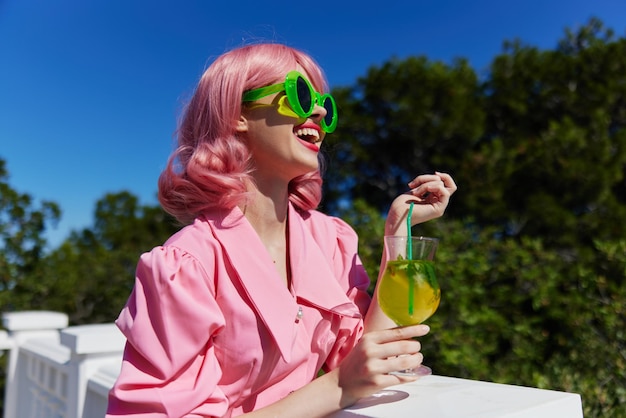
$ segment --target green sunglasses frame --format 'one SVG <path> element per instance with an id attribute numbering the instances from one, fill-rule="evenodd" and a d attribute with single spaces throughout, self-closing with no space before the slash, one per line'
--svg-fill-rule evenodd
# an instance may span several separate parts
<path id="1" fill-rule="evenodd" d="M 288 73 L 285 78 L 285 82 L 271 85 L 251 90 L 243 93 L 242 102 L 253 102 L 272 94 L 284 91 L 290 106 L 296 115 L 303 118 L 310 116 L 313 112 L 314 107 L 317 102 L 322 108 L 326 100 L 330 100 L 333 112 L 330 123 L 327 123 L 326 118 L 322 118 L 321 123 L 322 130 L 327 133 L 331 133 L 336 129 L 337 123 L 337 107 L 333 96 L 327 93 L 323 95 L 314 90 L 310 83 L 303 74 L 295 70 Z M 299 78 L 303 80 L 308 88 L 311 98 L 311 104 L 309 109 L 304 109 L 299 99 L 298 92 L 298 82 Z"/>

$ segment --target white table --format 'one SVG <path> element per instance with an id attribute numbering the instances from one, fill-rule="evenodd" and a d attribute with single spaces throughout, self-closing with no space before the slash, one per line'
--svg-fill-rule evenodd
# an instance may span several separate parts
<path id="1" fill-rule="evenodd" d="M 377 418 L 458 417 L 494 418 L 498 417 L 517 418 L 579 418 L 583 417 L 581 398 L 578 394 L 524 387 L 432 375 L 421 378 L 415 382 L 391 387 L 372 396 L 361 400 L 355 405 L 331 416 L 335 418 L 351 418 L 360 417 Z"/>

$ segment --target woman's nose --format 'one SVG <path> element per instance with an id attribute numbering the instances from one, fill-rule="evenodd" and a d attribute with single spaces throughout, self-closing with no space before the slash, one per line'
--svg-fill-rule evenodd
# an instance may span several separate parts
<path id="1" fill-rule="evenodd" d="M 317 122 L 321 121 L 327 115 L 327 111 L 324 107 L 319 104 L 317 100 L 316 99 L 313 110 L 310 116 L 310 118 L 316 121 Z"/>

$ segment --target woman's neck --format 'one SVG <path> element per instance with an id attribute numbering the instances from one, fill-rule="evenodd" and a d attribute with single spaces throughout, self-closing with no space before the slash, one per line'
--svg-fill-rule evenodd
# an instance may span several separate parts
<path id="1" fill-rule="evenodd" d="M 252 185 L 248 185 L 249 197 L 243 205 L 241 209 L 248 220 L 261 237 L 284 236 L 285 229 L 289 207 L 288 190 L 286 185 L 269 185 L 266 183 L 258 183 L 262 186 Z"/>
<path id="2" fill-rule="evenodd" d="M 288 223 L 289 202 L 287 188 L 266 188 L 262 190 L 256 187 L 249 187 L 250 197 L 241 209 L 248 221 L 254 229 L 267 250 L 270 257 L 273 261 L 278 272 L 286 285 L 290 286 L 290 266 L 289 262 Z"/>

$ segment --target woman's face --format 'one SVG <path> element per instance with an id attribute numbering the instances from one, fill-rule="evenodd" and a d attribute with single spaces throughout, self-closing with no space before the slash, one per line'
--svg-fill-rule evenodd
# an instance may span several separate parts
<path id="1" fill-rule="evenodd" d="M 286 93 L 280 92 L 262 98 L 254 102 L 246 103 L 243 108 L 242 116 L 243 122 L 239 125 L 238 130 L 245 137 L 252 156 L 255 172 L 264 176 L 274 177 L 288 182 L 295 177 L 318 169 L 318 154 L 325 134 L 320 127 L 320 121 L 326 114 L 326 109 L 316 104 L 312 114 L 307 118 L 297 118 L 283 115 L 278 112 L 278 102 Z M 306 75 L 303 69 L 298 66 L 296 70 Z"/>

